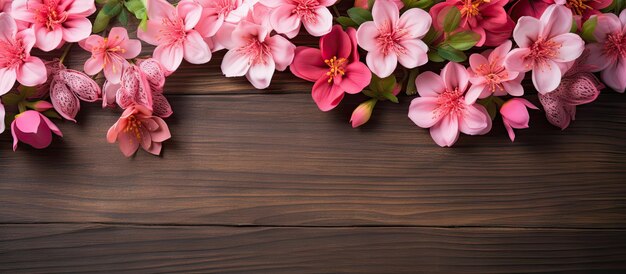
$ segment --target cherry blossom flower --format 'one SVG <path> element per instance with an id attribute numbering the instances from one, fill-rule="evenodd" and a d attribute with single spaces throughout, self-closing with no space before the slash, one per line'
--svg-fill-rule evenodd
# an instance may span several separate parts
<path id="1" fill-rule="evenodd" d="M 432 18 L 444 18 L 439 14 L 443 11 L 447 11 L 451 7 L 455 7 L 459 9 L 462 17 L 459 27 L 462 29 L 471 30 L 479 34 L 481 38 L 475 46 L 497 46 L 509 38 L 515 24 L 508 16 L 504 8 L 509 0 L 447 0 L 447 1 L 436 4 L 429 11 Z M 443 28 L 442 22 L 437 22 L 434 26 L 441 31 Z"/>
<path id="2" fill-rule="evenodd" d="M 535 87 L 540 93 L 545 94 L 556 89 L 560 82 L 566 63 L 574 60 L 580 56 L 584 49 L 584 41 L 577 35 L 569 32 L 572 25 L 572 12 L 562 5 L 551 5 L 539 19 L 528 16 L 521 17 L 513 33 L 514 40 L 520 48 L 514 49 L 510 52 L 505 61 L 505 66 L 512 71 L 524 72 L 532 70 L 532 80 Z"/>
<path id="3" fill-rule="evenodd" d="M 30 51 L 35 43 L 35 35 L 32 29 L 26 29 L 18 32 L 16 23 L 12 17 L 7 13 L 0 13 L 0 95 L 7 93 L 13 86 L 16 80 L 21 84 L 27 86 L 34 86 L 46 82 L 46 69 L 44 63 L 38 58 L 30 55 Z"/>
<path id="4" fill-rule="evenodd" d="M 181 63 L 183 58 L 190 63 L 195 64 L 202 64 L 208 62 L 211 58 L 211 52 L 208 46 L 199 33 L 193 29 L 200 20 L 202 13 L 202 7 L 197 3 L 190 0 L 182 0 L 175 7 L 164 0 L 147 0 L 147 11 L 149 19 L 147 22 L 147 28 L 145 31 L 140 27 L 137 34 L 140 39 L 150 44 L 157 46 L 152 56 L 162 64 L 164 68 L 171 72 L 175 71 Z"/>
<path id="5" fill-rule="evenodd" d="M 130 157 L 136 152 L 140 145 L 146 151 L 155 155 L 159 155 L 164 141 L 172 137 L 167 125 L 163 119 L 152 115 L 150 110 L 142 106 L 131 106 L 125 110 L 116 123 L 108 130 L 107 137 L 107 141 L 110 143 L 118 142 L 120 150 L 126 157 Z"/>
<path id="6" fill-rule="evenodd" d="M 237 23 L 246 16 L 252 7 L 258 0 L 196 0 L 202 7 L 202 20 L 199 21 L 195 28 L 203 37 L 213 37 L 221 27 L 224 22 Z"/>
<path id="7" fill-rule="evenodd" d="M 222 72 L 228 77 L 235 77 L 245 75 L 250 82 L 255 88 L 261 89 L 268 88 L 275 70 L 282 71 L 286 69 L 293 60 L 295 47 L 291 42 L 279 35 L 270 36 L 270 30 L 262 26 L 244 20 L 239 23 L 232 33 L 232 42 L 229 46 L 229 50 L 225 55 L 221 65 Z"/>
<path id="8" fill-rule="evenodd" d="M 320 49 L 305 47 L 298 47 L 295 52 L 294 60 L 290 67 L 292 73 L 298 77 L 315 83 L 312 90 L 312 96 L 320 110 L 327 111 L 335 108 L 344 97 L 344 92 L 355 94 L 363 90 L 370 82 L 371 78 L 371 74 L 367 66 L 359 61 L 359 55 L 357 49 L 356 36 L 356 32 L 353 28 L 349 28 L 345 32 L 340 25 L 335 25 L 330 33 L 324 36 L 320 40 Z"/>
<path id="9" fill-rule="evenodd" d="M 513 98 L 504 103 L 500 109 L 500 113 L 502 117 L 504 125 L 511 141 L 514 141 L 515 137 L 515 133 L 512 129 L 524 129 L 529 127 L 529 116 L 527 108 L 539 109 L 527 100 L 522 98 Z"/>
<path id="10" fill-rule="evenodd" d="M 18 141 L 28 144 L 37 149 L 41 149 L 49 146 L 52 140 L 52 133 L 62 137 L 62 133 L 56 125 L 50 120 L 39 112 L 34 110 L 27 110 L 15 116 L 15 120 L 11 123 L 11 127 L 13 139 L 13 150 L 17 150 Z"/>
<path id="11" fill-rule="evenodd" d="M 442 69 L 441 76 L 429 71 L 420 74 L 416 79 L 416 87 L 420 97 L 413 99 L 409 108 L 408 117 L 418 126 L 422 128 L 430 128 L 431 137 L 439 145 L 443 147 L 454 145 L 459 136 L 459 132 L 471 135 L 481 135 L 491 131 L 491 119 L 486 109 L 481 105 L 465 100 L 464 95 L 469 83 L 469 74 L 463 66 L 457 63 L 450 62 Z"/>
<path id="12" fill-rule="evenodd" d="M 36 47 L 44 51 L 50 51 L 61 46 L 65 42 L 77 42 L 86 38 L 91 34 L 92 25 L 88 17 L 96 11 L 95 1 L 75 0 L 13 0 L 11 15 L 17 20 L 24 21 L 31 24 L 35 32 L 36 40 Z"/>
<path id="13" fill-rule="evenodd" d="M 504 61 L 512 46 L 512 42 L 508 40 L 493 50 L 488 50 L 480 54 L 472 54 L 469 59 L 470 67 L 468 70 L 470 74 L 470 81 L 472 84 L 465 97 L 468 102 L 472 102 L 479 98 L 485 98 L 491 95 L 502 96 L 509 94 L 513 96 L 522 96 L 524 92 L 521 82 L 526 74 L 508 70 L 504 65 Z"/>
<path id="14" fill-rule="evenodd" d="M 326 34 L 330 32 L 332 27 L 333 17 L 327 7 L 334 4 L 337 0 L 260 0 L 260 3 L 268 7 L 272 8 L 269 18 L 272 27 L 277 33 L 285 34 L 290 38 L 294 37 L 299 33 L 301 23 L 309 34 L 318 37 Z"/>
<path id="15" fill-rule="evenodd" d="M 421 39 L 428 31 L 430 27 L 431 21 L 429 14 L 422 10 L 417 8 L 410 9 L 403 13 L 400 18 L 399 11 L 396 5 L 388 1 L 376 1 L 372 9 L 373 21 L 366 22 L 361 25 L 357 32 L 357 37 L 358 45 L 367 51 L 366 62 L 371 71 L 379 77 L 384 78 L 390 75 L 395 69 L 398 62 L 407 68 L 413 68 L 425 64 L 428 60 L 427 56 L 428 46 Z"/>
<path id="16" fill-rule="evenodd" d="M 618 92 L 623 93 L 626 89 L 626 10 L 621 12 L 619 17 L 613 14 L 609 13 L 598 16 L 598 22 L 593 34 L 598 42 L 589 44 L 585 47 L 590 51 L 590 56 L 586 61 L 595 67 L 592 70 L 593 72 L 602 71 L 601 76 L 603 81 L 610 87 Z"/>
<path id="17" fill-rule="evenodd" d="M 84 71 L 89 75 L 94 75 L 103 70 L 106 79 L 113 83 L 119 83 L 123 68 L 129 65 L 127 59 L 131 59 L 137 57 L 141 50 L 141 41 L 134 39 L 129 39 L 128 34 L 126 29 L 121 27 L 113 27 L 106 39 L 98 35 L 92 35 L 86 39 L 79 42 L 79 45 L 84 49 L 91 52 L 92 56 L 84 63 Z"/>

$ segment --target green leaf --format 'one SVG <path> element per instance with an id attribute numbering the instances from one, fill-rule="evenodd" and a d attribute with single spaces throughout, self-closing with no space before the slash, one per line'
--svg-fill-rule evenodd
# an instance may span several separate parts
<path id="1" fill-rule="evenodd" d="M 128 25 L 128 13 L 129 13 L 126 9 L 122 9 L 122 10 L 118 16 L 117 18 L 121 25 L 126 26 Z"/>
<path id="2" fill-rule="evenodd" d="M 114 17 L 118 15 L 121 11 L 122 7 L 121 3 L 117 0 L 110 0 L 102 7 L 101 11 L 103 12 L 110 17 Z"/>
<path id="3" fill-rule="evenodd" d="M 128 0 L 130 1 L 125 1 L 124 4 L 128 11 L 129 11 L 134 14 L 138 11 L 142 9 L 145 9 L 145 7 L 142 1 L 140 0 Z"/>
<path id="4" fill-rule="evenodd" d="M 53 109 L 49 109 L 49 110 L 42 112 L 43 115 L 49 118 L 62 119 L 60 115 Z"/>
<path id="5" fill-rule="evenodd" d="M 106 4 L 107 0 L 95 0 L 95 2 L 99 5 L 101 5 Z"/>
<path id="6" fill-rule="evenodd" d="M 471 48 L 476 45 L 476 43 L 481 39 L 479 34 L 469 30 L 458 32 L 447 37 L 447 43 L 455 49 L 462 51 L 467 50 Z"/>
<path id="7" fill-rule="evenodd" d="M 417 8 L 424 9 L 424 10 L 429 8 L 434 4 L 433 0 L 402 0 L 402 1 L 404 5 L 403 10 L 407 10 L 413 8 Z"/>
<path id="8" fill-rule="evenodd" d="M 111 17 L 106 14 L 102 8 L 98 13 L 94 21 L 92 31 L 93 33 L 97 33 L 101 32 L 105 30 L 109 24 Z"/>
<path id="9" fill-rule="evenodd" d="M 6 94 L 1 97 L 2 101 L 3 104 L 8 106 L 9 105 L 16 105 L 23 100 L 24 100 L 24 96 L 21 95 L 16 93 L 11 92 Z"/>
<path id="10" fill-rule="evenodd" d="M 437 51 L 430 51 L 427 53 L 430 61 L 435 62 L 443 62 L 446 60 L 439 55 Z"/>
<path id="11" fill-rule="evenodd" d="M 373 91 L 368 89 L 364 89 L 363 91 L 362 89 L 362 93 L 367 96 L 373 98 L 379 98 L 378 93 L 377 93 Z"/>
<path id="12" fill-rule="evenodd" d="M 457 29 L 460 23 L 461 19 L 461 14 L 459 10 L 456 6 L 451 6 L 449 7 L 444 19 L 443 24 L 444 31 L 447 33 L 451 32 Z"/>
<path id="13" fill-rule="evenodd" d="M 431 44 L 441 36 L 441 32 L 438 31 L 431 26 L 431 27 L 428 32 L 422 39 L 422 41 L 428 45 L 430 45 Z"/>
<path id="14" fill-rule="evenodd" d="M 417 68 L 413 68 L 415 69 L 411 69 L 409 74 L 408 79 L 406 90 L 406 94 L 409 95 L 413 95 L 417 94 L 417 92 L 415 80 L 419 73 L 419 69 Z"/>
<path id="15" fill-rule="evenodd" d="M 389 92 L 385 92 L 381 95 L 386 99 L 394 103 L 399 103 L 399 101 L 398 99 L 393 93 Z"/>
<path id="16" fill-rule="evenodd" d="M 348 9 L 347 12 L 349 16 L 353 21 L 359 25 L 365 22 L 373 20 L 372 15 L 370 11 L 366 9 L 355 7 Z"/>
<path id="17" fill-rule="evenodd" d="M 371 90 L 379 94 L 381 94 L 387 92 L 392 92 L 396 84 L 396 80 L 395 75 L 391 75 L 385 78 L 380 78 L 374 74 L 372 74 L 372 78 L 369 87 Z"/>
<path id="18" fill-rule="evenodd" d="M 467 56 L 461 51 L 451 47 L 452 46 L 445 45 L 441 46 L 440 46 L 437 50 L 438 55 L 442 57 L 443 59 L 455 62 L 462 62 L 466 60 Z"/>
<path id="19" fill-rule="evenodd" d="M 591 43 L 596 42 L 596 38 L 593 34 L 597 25 L 597 18 L 598 17 L 594 16 L 590 18 L 583 24 L 582 29 L 581 36 L 586 42 Z"/>
<path id="20" fill-rule="evenodd" d="M 351 18 L 343 16 L 341 16 L 334 19 L 338 22 L 338 23 L 344 27 L 355 27 L 355 28 L 359 26 L 356 22 L 354 22 Z"/>
<path id="21" fill-rule="evenodd" d="M 145 17 L 140 21 L 139 28 L 140 28 L 144 31 L 148 30 L 147 29 L 147 17 Z"/>

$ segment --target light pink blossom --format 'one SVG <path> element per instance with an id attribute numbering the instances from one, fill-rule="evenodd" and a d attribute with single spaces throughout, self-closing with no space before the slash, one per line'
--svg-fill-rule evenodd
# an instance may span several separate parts
<path id="1" fill-rule="evenodd" d="M 30 51 L 35 43 L 35 36 L 32 29 L 26 29 L 18 32 L 16 23 L 12 17 L 7 13 L 0 13 L 0 95 L 7 93 L 13 86 L 16 80 L 21 84 L 27 86 L 34 86 L 46 82 L 46 69 L 44 63 L 38 58 L 30 55 Z"/>
<path id="2" fill-rule="evenodd" d="M 373 21 L 366 22 L 361 25 L 357 32 L 357 37 L 358 45 L 367 51 L 366 62 L 371 71 L 379 77 L 384 78 L 390 75 L 395 69 L 398 62 L 407 68 L 413 68 L 425 64 L 428 60 L 427 56 L 428 46 L 421 39 L 429 30 L 431 23 L 431 19 L 429 14 L 421 9 L 415 8 L 410 9 L 403 13 L 400 18 L 399 11 L 396 5 L 388 1 L 376 1 L 372 9 Z"/>
<path id="3" fill-rule="evenodd" d="M 290 38 L 296 37 L 302 23 L 309 34 L 318 37 L 326 34 L 330 32 L 332 27 L 333 17 L 327 7 L 334 4 L 337 0 L 260 0 L 260 3 L 268 7 L 272 8 L 269 18 L 272 27 L 277 33 L 285 34 Z"/>
<path id="4" fill-rule="evenodd" d="M 468 70 L 470 74 L 470 81 L 472 85 L 469 89 L 465 97 L 468 102 L 472 102 L 479 98 L 485 98 L 491 95 L 502 96 L 509 94 L 513 96 L 522 96 L 524 92 L 521 82 L 526 74 L 508 70 L 504 65 L 504 61 L 512 46 L 512 42 L 508 40 L 493 50 L 488 50 L 480 54 L 472 54 L 469 59 L 470 67 Z"/>
<path id="5" fill-rule="evenodd" d="M 44 51 L 49 51 L 59 47 L 65 42 L 77 42 L 86 38 L 91 34 L 92 25 L 88 17 L 96 11 L 94 1 L 80 0 L 13 0 L 11 15 L 17 20 L 20 20 L 31 24 L 35 32 L 36 40 L 36 47 Z"/>
<path id="6" fill-rule="evenodd" d="M 113 83 L 119 83 L 122 71 L 130 63 L 125 59 L 131 59 L 137 57 L 141 50 L 141 41 L 134 39 L 129 39 L 128 34 L 126 29 L 121 27 L 113 27 L 106 39 L 98 35 L 92 35 L 86 39 L 79 42 L 79 45 L 84 49 L 91 52 L 92 56 L 84 63 L 84 71 L 89 75 L 95 75 L 104 69 L 104 75 L 107 80 Z"/>
<path id="7" fill-rule="evenodd" d="M 587 60 L 588 63 L 594 66 L 593 72 L 602 71 L 601 76 L 603 81 L 610 87 L 618 92 L 623 93 L 626 89 L 626 10 L 623 10 L 619 17 L 610 13 L 603 14 L 598 16 L 597 23 L 594 33 L 597 43 L 588 44 L 586 47 L 590 52 L 590 56 Z"/>
<path id="8" fill-rule="evenodd" d="M 46 117 L 39 112 L 34 110 L 27 110 L 15 116 L 15 120 L 12 122 L 11 127 L 13 139 L 13 150 L 17 150 L 18 141 L 28 144 L 37 149 L 41 149 L 49 146 L 52 140 L 52 133 L 62 137 L 62 133 L 56 125 Z"/>
<path id="9" fill-rule="evenodd" d="M 500 113 L 502 117 L 504 125 L 511 141 L 514 141 L 515 137 L 515 133 L 512 129 L 524 129 L 529 127 L 528 123 L 530 119 L 527 108 L 539 109 L 527 100 L 522 98 L 513 98 L 504 103 L 500 109 Z"/>
<path id="10" fill-rule="evenodd" d="M 295 46 L 285 38 L 279 35 L 270 36 L 270 30 L 262 26 L 244 20 L 239 23 L 232 33 L 232 42 L 227 53 L 225 55 L 221 65 L 222 72 L 228 77 L 246 76 L 252 85 L 260 90 L 268 87 L 270 83 L 275 70 L 282 71 L 286 69 L 293 60 L 294 56 Z"/>
<path id="11" fill-rule="evenodd" d="M 159 61 L 168 71 L 172 72 L 176 70 L 182 62 L 183 58 L 190 63 L 195 64 L 202 64 L 208 62 L 211 58 L 211 51 L 203 38 L 194 28 L 201 18 L 202 12 L 202 7 L 197 3 L 190 0 L 183 0 L 178 3 L 176 7 L 164 0 L 147 0 L 147 11 L 149 19 L 147 22 L 147 29 L 138 28 L 137 34 L 140 39 L 150 44 L 157 46 L 154 51 L 153 57 Z"/>
<path id="12" fill-rule="evenodd" d="M 564 66 L 579 57 L 584 49 L 584 41 L 577 35 L 569 32 L 572 25 L 572 12 L 566 7 L 559 5 L 550 5 L 539 19 L 528 16 L 521 17 L 513 33 L 514 40 L 520 48 L 512 50 L 507 57 L 505 63 L 506 67 L 512 71 L 524 72 L 532 70 L 532 80 L 535 87 L 540 93 L 545 94 L 556 89 L 561 81 L 561 77 L 565 72 Z"/>
<path id="13" fill-rule="evenodd" d="M 420 97 L 413 99 L 409 108 L 408 116 L 416 125 L 422 128 L 430 128 L 430 133 L 434 141 L 442 147 L 454 145 L 459 136 L 459 132 L 471 135 L 483 135 L 491 130 L 491 119 L 486 109 L 481 105 L 465 100 L 464 95 L 469 83 L 469 74 L 463 66 L 457 63 L 450 62 L 442 69 L 441 76 L 429 71 L 420 74 L 416 79 L 416 87 Z"/>
<path id="14" fill-rule="evenodd" d="M 196 0 L 202 7 L 202 20 L 199 21 L 195 28 L 203 37 L 213 37 L 219 29 L 220 29 L 224 22 L 237 23 L 246 16 L 252 7 L 258 0 Z"/>
<path id="15" fill-rule="evenodd" d="M 159 155 L 164 141 L 172 137 L 167 125 L 163 119 L 152 115 L 150 110 L 142 106 L 131 106 L 125 110 L 117 122 L 108 130 L 107 137 L 107 141 L 110 143 L 118 142 L 120 150 L 126 157 L 130 157 L 136 152 L 140 145 L 146 151 L 155 155 Z"/>

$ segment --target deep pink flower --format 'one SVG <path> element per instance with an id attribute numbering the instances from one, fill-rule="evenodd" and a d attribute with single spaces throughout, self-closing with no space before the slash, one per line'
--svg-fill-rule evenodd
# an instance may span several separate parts
<path id="1" fill-rule="evenodd" d="M 524 77 L 524 73 L 508 70 L 504 65 L 504 61 L 512 46 L 512 42 L 508 40 L 493 50 L 488 50 L 480 54 L 472 54 L 469 59 L 470 67 L 468 70 L 470 74 L 470 81 L 472 84 L 465 97 L 468 102 L 472 102 L 479 98 L 485 98 L 491 95 L 502 96 L 509 94 L 513 96 L 522 96 L 524 92 L 521 82 Z"/>
<path id="2" fill-rule="evenodd" d="M 43 51 L 50 51 L 60 46 L 65 42 L 77 42 L 86 38 L 91 34 L 92 25 L 88 17 L 96 11 L 94 1 L 78 0 L 13 0 L 11 15 L 18 20 L 24 21 L 30 23 L 35 31 L 36 41 L 36 46 Z"/>
<path id="3" fill-rule="evenodd" d="M 260 3 L 268 7 L 272 8 L 269 19 L 272 27 L 276 32 L 287 35 L 290 39 L 294 37 L 299 33 L 301 23 L 309 34 L 318 37 L 326 34 L 330 32 L 332 27 L 333 17 L 327 7 L 334 4 L 337 0 L 260 0 Z"/>
<path id="4" fill-rule="evenodd" d="M 247 21 L 243 19 L 237 26 L 232 33 L 232 40 L 229 46 L 229 50 L 225 55 L 221 65 L 222 72 L 228 77 L 246 76 L 249 81 L 256 88 L 261 89 L 268 88 L 275 70 L 282 71 L 286 69 L 293 60 L 295 47 L 291 42 L 279 35 L 270 36 L 270 29 Z"/>
<path id="5" fill-rule="evenodd" d="M 481 105 L 465 100 L 464 95 L 469 83 L 469 74 L 463 66 L 457 63 L 449 62 L 438 75 L 430 71 L 420 74 L 416 79 L 416 87 L 420 97 L 413 99 L 410 106 L 408 116 L 416 125 L 422 128 L 430 128 L 430 133 L 434 141 L 442 147 L 453 145 L 458 138 L 460 132 L 470 135 L 483 135 L 491 130 L 491 119 L 486 109 Z"/>
<path id="6" fill-rule="evenodd" d="M 527 108 L 539 109 L 527 100 L 522 98 L 513 98 L 504 103 L 500 109 L 500 113 L 503 119 L 503 123 L 508 133 L 510 140 L 514 141 L 515 137 L 515 133 L 512 129 L 524 129 L 529 127 L 529 116 Z"/>
<path id="7" fill-rule="evenodd" d="M 202 7 L 202 20 L 199 21 L 195 28 L 203 37 L 212 37 L 221 27 L 224 22 L 237 23 L 244 17 L 245 17 L 257 0 L 196 0 Z"/>
<path id="8" fill-rule="evenodd" d="M 17 150 L 18 141 L 28 144 L 37 149 L 41 149 L 50 145 L 52 138 L 52 132 L 61 137 L 63 137 L 62 133 L 56 125 L 41 113 L 34 110 L 27 110 L 15 116 L 15 120 L 12 122 L 11 127 L 13 139 L 13 150 Z"/>
<path id="9" fill-rule="evenodd" d="M 515 24 L 508 16 L 504 8 L 509 0 L 473 0 L 449 0 L 436 4 L 430 10 L 430 15 L 437 21 L 433 26 L 441 31 L 443 22 L 436 19 L 443 19 L 445 15 L 439 13 L 448 11 L 450 7 L 455 7 L 459 9 L 462 17 L 460 25 L 461 29 L 471 30 L 479 34 L 481 38 L 475 46 L 497 46 L 509 38 Z"/>
<path id="10" fill-rule="evenodd" d="M 626 10 L 623 10 L 618 18 L 615 14 L 608 13 L 598 16 L 598 21 L 594 33 L 597 43 L 588 44 L 586 47 L 590 52 L 590 56 L 586 61 L 595 67 L 591 71 L 602 71 L 601 76 L 603 81 L 610 87 L 618 92 L 623 93 L 626 89 Z"/>
<path id="11" fill-rule="evenodd" d="M 399 11 L 396 5 L 388 1 L 376 1 L 372 7 L 373 22 L 371 21 L 361 24 L 357 32 L 358 45 L 367 51 L 366 62 L 371 71 L 379 77 L 384 78 L 390 75 L 395 69 L 398 62 L 407 68 L 413 68 L 425 64 L 428 60 L 427 56 L 428 46 L 421 39 L 428 31 L 430 27 L 431 21 L 429 14 L 422 10 L 417 8 L 410 9 L 403 13 L 400 18 Z"/>
<path id="12" fill-rule="evenodd" d="M 183 0 L 178 3 L 176 7 L 164 0 L 147 0 L 147 11 L 149 19 L 147 22 L 147 28 L 145 31 L 140 27 L 137 32 L 138 38 L 150 44 L 157 46 L 153 54 L 154 58 L 158 60 L 168 71 L 172 72 L 176 70 L 182 62 L 183 58 L 190 63 L 195 64 L 202 64 L 208 62 L 211 58 L 211 52 L 208 46 L 199 33 L 194 28 L 201 18 L 202 12 L 202 7 L 197 3 L 190 0 Z"/>
<path id="13" fill-rule="evenodd" d="M 584 41 L 577 35 L 569 32 L 572 25 L 572 14 L 570 10 L 560 5 L 551 5 L 539 19 L 528 16 L 521 17 L 513 33 L 514 40 L 520 48 L 514 49 L 510 52 L 505 61 L 506 67 L 512 71 L 524 72 L 532 70 L 532 80 L 536 89 L 543 94 L 550 92 L 557 88 L 565 71 L 565 65 L 579 57 L 584 49 Z"/>
<path id="14" fill-rule="evenodd" d="M 136 152 L 140 145 L 146 151 L 155 155 L 159 155 L 164 141 L 172 137 L 168 127 L 164 120 L 156 116 L 152 116 L 152 112 L 148 109 L 142 106 L 131 106 L 124 111 L 122 115 L 114 125 L 108 131 L 106 140 L 110 143 L 118 142 L 120 150 L 126 157 L 130 157 Z"/>
<path id="15" fill-rule="evenodd" d="M 569 8 L 575 16 L 581 16 L 583 20 L 587 20 L 590 16 L 602 14 L 600 10 L 610 6 L 613 1 L 611 0 L 555 0 L 554 2 L 557 4 L 562 4 Z"/>
<path id="16" fill-rule="evenodd" d="M 517 0 L 509 9 L 508 13 L 513 20 L 517 22 L 520 17 L 525 16 L 531 16 L 539 19 L 546 9 L 552 4 L 554 4 L 554 0 Z"/>
<path id="17" fill-rule="evenodd" d="M 13 86 L 16 80 L 21 84 L 27 86 L 34 86 L 46 82 L 46 69 L 44 63 L 38 58 L 30 55 L 30 51 L 35 43 L 35 36 L 32 29 L 26 29 L 18 32 L 16 23 L 12 17 L 7 13 L 0 13 L 0 95 L 7 93 Z"/>
<path id="18" fill-rule="evenodd" d="M 294 60 L 290 67 L 292 73 L 298 77 L 315 83 L 312 90 L 312 96 L 320 110 L 327 111 L 332 109 L 337 106 L 344 96 L 344 92 L 355 94 L 363 90 L 370 82 L 371 78 L 371 74 L 366 65 L 359 61 L 359 55 L 357 49 L 356 36 L 356 32 L 353 28 L 349 28 L 345 32 L 340 25 L 335 25 L 330 33 L 324 36 L 320 40 L 320 49 L 305 47 L 298 47 L 295 52 Z"/>
<path id="19" fill-rule="evenodd" d="M 10 12 L 11 8 L 11 5 L 13 0 L 0 0 L 0 12 Z"/>
<path id="20" fill-rule="evenodd" d="M 129 64 L 126 59 L 131 59 L 137 57 L 141 50 L 141 41 L 134 39 L 129 39 L 128 34 L 126 29 L 121 27 L 113 27 L 109 33 L 108 37 L 104 38 L 98 35 L 92 35 L 86 39 L 79 42 L 79 45 L 84 49 L 91 52 L 92 56 L 84 63 L 84 72 L 90 75 L 94 75 L 103 70 L 106 79 L 113 83 L 119 83 L 123 68 Z"/>

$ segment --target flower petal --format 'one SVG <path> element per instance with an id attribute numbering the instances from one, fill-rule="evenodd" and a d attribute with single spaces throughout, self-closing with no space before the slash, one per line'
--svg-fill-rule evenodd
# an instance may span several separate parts
<path id="1" fill-rule="evenodd" d="M 418 97 L 412 100 L 409 108 L 408 117 L 418 126 L 422 128 L 429 128 L 437 124 L 441 120 L 442 116 L 437 114 L 436 110 L 439 106 L 438 101 L 436 97 Z"/>
<path id="2" fill-rule="evenodd" d="M 36 57 L 31 56 L 25 59 L 24 63 L 20 65 L 17 71 L 17 81 L 23 85 L 28 86 L 35 86 L 46 82 L 47 78 L 46 68 L 44 64 L 40 59 Z"/>
<path id="3" fill-rule="evenodd" d="M 163 44 L 156 47 L 153 53 L 154 58 L 158 60 L 163 66 L 167 70 L 171 72 L 175 71 L 180 65 L 182 61 L 184 52 L 183 46 L 180 44 Z"/>
<path id="4" fill-rule="evenodd" d="M 302 20 L 303 24 L 308 33 L 314 36 L 318 37 L 329 33 L 331 30 L 333 19 L 333 17 L 328 8 L 324 7 L 320 7 L 314 11 L 316 18 L 315 20 Z"/>
<path id="5" fill-rule="evenodd" d="M 417 76 L 415 81 L 416 87 L 418 94 L 422 97 L 438 97 L 440 93 L 444 91 L 445 87 L 443 80 L 441 76 L 431 71 L 426 71 Z"/>
<path id="6" fill-rule="evenodd" d="M 572 61 L 578 58 L 583 52 L 585 48 L 585 42 L 581 39 L 579 35 L 572 33 L 567 33 L 556 36 L 550 40 L 560 45 L 555 61 L 560 62 L 567 62 Z"/>
<path id="7" fill-rule="evenodd" d="M 236 77 L 245 75 L 248 71 L 251 65 L 248 56 L 242 53 L 240 49 L 232 49 L 227 52 L 224 57 L 221 66 L 222 71 L 226 77 Z"/>
<path id="8" fill-rule="evenodd" d="M 526 48 L 531 46 L 539 37 L 542 32 L 543 27 L 541 21 L 535 18 L 526 16 L 520 18 L 513 32 L 513 37 L 517 45 L 522 48 Z"/>
<path id="9" fill-rule="evenodd" d="M 194 31 L 189 31 L 183 43 L 183 53 L 184 59 L 188 62 L 192 64 L 203 64 L 209 62 L 212 56 L 212 54 L 208 46 L 204 40 L 198 32 Z"/>
<path id="10" fill-rule="evenodd" d="M 279 35 L 266 38 L 265 42 L 269 47 L 271 55 L 275 63 L 276 70 L 283 71 L 293 62 L 294 58 L 295 46 L 290 41 Z"/>
<path id="11" fill-rule="evenodd" d="M 375 1 L 372 10 L 372 15 L 374 22 L 379 29 L 387 29 L 393 26 L 396 26 L 396 22 L 399 20 L 399 11 L 397 6 L 390 1 Z"/>
<path id="12" fill-rule="evenodd" d="M 453 90 L 458 88 L 459 91 L 464 92 L 467 87 L 469 79 L 469 75 L 466 69 L 458 63 L 450 62 L 442 69 L 441 76 L 445 86 L 447 90 Z"/>
<path id="13" fill-rule="evenodd" d="M 295 50 L 295 56 L 293 62 L 290 66 L 291 72 L 296 76 L 302 79 L 313 82 L 317 81 L 321 77 L 325 75 L 329 71 L 329 67 L 324 62 L 320 50 L 315 48 L 303 47 L 297 47 Z"/>
<path id="14" fill-rule="evenodd" d="M 482 105 L 475 104 L 473 105 L 467 105 L 464 110 L 459 125 L 459 130 L 465 134 L 470 135 L 480 135 L 485 134 L 490 131 L 491 127 L 491 119 L 487 111 Z"/>
<path id="15" fill-rule="evenodd" d="M 258 89 L 263 89 L 267 88 L 270 84 L 272 78 L 275 71 L 275 64 L 273 60 L 269 58 L 264 64 L 262 63 L 253 64 L 248 71 L 246 77 L 253 86 Z"/>
<path id="16" fill-rule="evenodd" d="M 554 90 L 558 87 L 561 81 L 561 71 L 557 65 L 553 61 L 547 60 L 543 66 L 536 68 L 532 71 L 532 80 L 535 87 L 540 94 L 545 94 Z"/>
<path id="17" fill-rule="evenodd" d="M 391 75 L 396 68 L 397 64 L 397 58 L 396 54 L 392 53 L 385 55 L 379 51 L 375 50 L 368 52 L 366 58 L 366 62 L 371 71 L 379 77 L 384 78 Z"/>
<path id="18" fill-rule="evenodd" d="M 436 124 L 430 128 L 430 134 L 433 139 L 439 146 L 444 147 L 448 147 L 453 145 L 457 140 L 459 136 L 459 125 L 458 118 L 453 115 L 446 115 Z"/>
<path id="19" fill-rule="evenodd" d="M 428 52 L 428 47 L 425 43 L 418 39 L 412 39 L 406 40 L 400 42 L 401 46 L 403 46 L 406 52 L 398 54 L 398 60 L 404 67 L 409 69 L 417 67 L 426 64 L 428 61 L 427 50 Z"/>
<path id="20" fill-rule="evenodd" d="M 360 62 L 356 62 L 348 65 L 345 69 L 345 74 L 342 78 L 340 85 L 342 90 L 346 92 L 351 94 L 355 94 L 360 92 L 370 83 L 371 79 L 371 73 L 367 66 Z"/>
<path id="21" fill-rule="evenodd" d="M 314 83 L 312 90 L 312 97 L 318 107 L 322 111 L 327 111 L 331 110 L 336 107 L 343 98 L 344 97 L 344 93 L 339 86 L 328 82 L 327 78 L 320 78 Z"/>
<path id="22" fill-rule="evenodd" d="M 411 38 L 420 38 L 424 36 L 428 32 L 432 22 L 432 20 L 429 14 L 423 10 L 418 8 L 413 8 L 404 12 L 399 19 L 398 26 L 403 29 L 407 30 Z"/>
<path id="23" fill-rule="evenodd" d="M 4 68 L 0 68 L 0 95 L 3 95 L 10 91 L 13 87 L 15 83 L 17 75 L 16 76 L 16 72 L 14 69 Z"/>
<path id="24" fill-rule="evenodd" d="M 92 25 L 89 19 L 85 18 L 75 18 L 69 21 L 69 19 L 63 23 L 63 28 L 62 37 L 64 41 L 71 42 L 77 42 L 82 40 L 88 37 L 91 33 Z"/>
<path id="25" fill-rule="evenodd" d="M 377 50 L 377 43 L 378 43 L 376 39 L 379 35 L 379 31 L 373 21 L 369 21 L 360 25 L 357 31 L 357 42 L 359 46 L 367 51 L 372 51 Z"/>

